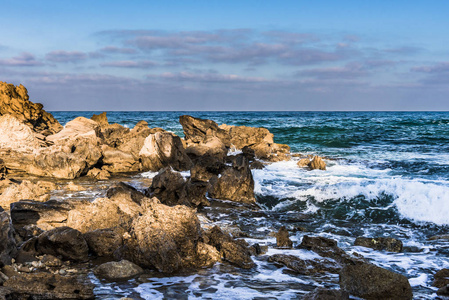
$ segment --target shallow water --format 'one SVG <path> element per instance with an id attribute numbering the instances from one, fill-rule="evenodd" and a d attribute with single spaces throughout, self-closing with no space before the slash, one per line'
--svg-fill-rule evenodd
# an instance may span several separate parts
<path id="1" fill-rule="evenodd" d="M 299 243 L 305 234 L 320 235 L 336 239 L 340 247 L 349 252 L 356 251 L 378 265 L 408 276 L 416 299 L 434 298 L 436 289 L 431 286 L 434 272 L 449 267 L 449 243 L 443 240 L 427 241 L 430 236 L 447 233 L 449 224 L 449 113 L 443 112 L 210 112 L 108 112 L 109 123 L 116 122 L 131 128 L 140 120 L 146 120 L 151 127 L 161 127 L 182 136 L 182 128 L 178 121 L 179 115 L 186 114 L 232 125 L 261 126 L 268 128 L 274 135 L 276 142 L 290 145 L 293 152 L 324 155 L 329 159 L 327 171 L 307 171 L 296 166 L 296 161 L 274 163 L 262 170 L 254 170 L 258 203 L 263 207 L 263 211 L 250 211 L 218 202 L 200 212 L 210 220 L 219 224 L 238 225 L 247 236 L 248 242 L 270 245 L 268 255 L 280 250 L 273 249 L 275 242 L 268 234 L 284 225 L 292 232 L 294 244 Z M 254 258 L 257 266 L 254 270 L 241 270 L 224 264 L 193 274 L 184 274 L 168 278 L 156 274 L 152 277 L 120 284 L 99 285 L 98 295 L 104 299 L 112 299 L 126 295 L 148 299 L 174 298 L 179 299 L 286 299 L 297 298 L 318 286 L 338 287 L 338 276 L 329 275 L 323 278 L 299 275 L 266 262 L 266 256 Z M 352 245 L 357 236 L 388 236 L 400 238 L 407 250 L 398 254 L 377 251 Z M 90 117 L 93 112 L 53 112 L 54 116 L 63 123 L 80 115 Z M 129 180 L 135 187 L 146 188 L 145 178 L 155 174 L 148 173 L 135 176 Z M 292 250 L 288 252 L 302 257 L 314 254 L 302 250 Z M 310 232 L 297 231 L 298 227 L 304 228 Z M 303 213 L 307 213 L 311 218 L 304 218 Z"/>

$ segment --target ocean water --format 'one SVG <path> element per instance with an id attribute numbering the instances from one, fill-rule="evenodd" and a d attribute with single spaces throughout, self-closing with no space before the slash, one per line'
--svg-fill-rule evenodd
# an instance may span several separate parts
<path id="1" fill-rule="evenodd" d="M 258 203 L 263 207 L 262 213 L 252 213 L 239 209 L 221 206 L 208 208 L 201 212 L 215 223 L 238 227 L 248 234 L 248 241 L 270 246 L 268 255 L 281 251 L 273 248 L 276 241 L 267 234 L 283 225 L 290 229 L 294 243 L 299 243 L 305 234 L 326 236 L 337 240 L 340 247 L 349 253 L 356 251 L 376 264 L 407 276 L 418 299 L 430 299 L 435 297 L 436 289 L 431 286 L 434 272 L 449 266 L 449 242 L 444 240 L 428 241 L 429 236 L 449 233 L 449 112 L 108 112 L 109 123 L 115 122 L 131 128 L 140 120 L 146 120 L 151 127 L 161 127 L 183 137 L 182 128 L 178 121 L 179 116 L 184 114 L 215 120 L 218 124 L 241 125 L 268 128 L 274 135 L 275 142 L 289 145 L 294 153 L 315 154 L 327 157 L 327 171 L 310 171 L 298 168 L 295 160 L 271 164 L 262 170 L 253 170 Z M 338 276 L 321 278 L 298 275 L 268 263 L 262 258 L 254 258 L 257 266 L 254 270 L 239 270 L 222 264 L 195 274 L 186 274 L 167 278 L 156 275 L 144 283 L 136 282 L 126 285 L 104 285 L 99 293 L 106 299 L 120 295 L 129 295 L 146 299 L 180 298 L 191 299 L 294 299 L 319 286 L 338 287 Z M 406 247 L 403 253 L 396 254 L 352 246 L 356 236 L 376 237 L 389 236 L 401 239 Z M 91 117 L 94 112 L 51 112 L 63 124 L 78 116 Z M 303 250 L 289 250 L 289 253 L 303 257 L 314 255 Z M 303 212 L 310 216 L 306 221 L 298 216 Z M 310 232 L 294 231 L 297 227 L 303 227 Z M 148 173 L 139 176 L 155 176 Z"/>

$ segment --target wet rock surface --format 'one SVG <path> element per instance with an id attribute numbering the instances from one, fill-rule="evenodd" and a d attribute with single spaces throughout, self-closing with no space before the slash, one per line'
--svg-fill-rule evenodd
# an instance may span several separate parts
<path id="1" fill-rule="evenodd" d="M 14 238 L 14 231 L 9 214 L 6 212 L 0 212 L 0 267 L 11 264 L 11 260 L 16 256 L 17 250 L 16 242 Z"/>
<path id="2" fill-rule="evenodd" d="M 100 265 L 94 269 L 94 273 L 96 276 L 110 280 L 123 280 L 132 278 L 137 276 L 143 273 L 144 271 L 142 268 L 131 262 L 126 260 L 122 260 L 118 262 L 108 262 Z"/>
<path id="3" fill-rule="evenodd" d="M 285 226 L 282 226 L 276 234 L 276 246 L 279 248 L 292 248 L 293 244 L 289 237 L 289 233 Z"/>
<path id="4" fill-rule="evenodd" d="M 374 249 L 377 250 L 383 250 L 391 252 L 402 252 L 403 248 L 403 244 L 401 241 L 394 238 L 387 238 L 381 237 L 377 238 L 373 238 L 357 237 L 354 243 L 355 246 L 361 246 Z"/>

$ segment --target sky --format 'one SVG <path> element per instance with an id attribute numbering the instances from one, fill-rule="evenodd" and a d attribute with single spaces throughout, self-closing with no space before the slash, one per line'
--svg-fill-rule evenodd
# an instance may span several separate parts
<path id="1" fill-rule="evenodd" d="M 116 110 L 175 111 L 219 110 L 370 111 L 449 110 L 449 0 L 384 0 L 360 1 L 340 0 L 288 1 L 253 0 L 131 1 L 60 1 L 19 1 L 1 0 L 2 14 L 0 21 L 0 81 L 24 85 L 28 90 L 31 101 L 43 103 L 47 110 L 77 110 L 112 111 Z"/>

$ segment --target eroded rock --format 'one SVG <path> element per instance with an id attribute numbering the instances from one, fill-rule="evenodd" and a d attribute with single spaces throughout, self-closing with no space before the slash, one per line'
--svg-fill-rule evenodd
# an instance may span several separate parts
<path id="1" fill-rule="evenodd" d="M 374 249 L 377 250 L 383 250 L 391 252 L 401 252 L 403 248 L 403 243 L 399 240 L 390 237 L 386 238 L 382 237 L 375 238 L 363 237 L 357 237 L 354 243 L 355 246 L 361 246 Z"/>
<path id="2" fill-rule="evenodd" d="M 276 234 L 276 244 L 278 248 L 292 248 L 293 244 L 289 237 L 289 233 L 285 226 L 282 226 Z"/>
<path id="3" fill-rule="evenodd" d="M 8 187 L 0 196 L 0 204 L 5 210 L 9 210 L 11 203 L 17 202 L 21 200 L 31 200 L 43 202 L 49 200 L 50 198 L 49 192 L 56 189 L 56 185 L 50 182 L 46 182 L 42 181 L 35 183 L 25 180 L 18 184 L 13 184 Z"/>

